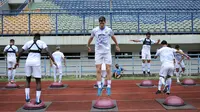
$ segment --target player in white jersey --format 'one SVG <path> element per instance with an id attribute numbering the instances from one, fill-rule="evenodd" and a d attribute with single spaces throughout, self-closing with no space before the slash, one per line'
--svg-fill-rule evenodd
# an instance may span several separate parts
<path id="1" fill-rule="evenodd" d="M 171 83 L 172 81 L 171 76 L 173 76 L 174 68 L 174 53 L 179 53 L 185 56 L 189 59 L 189 56 L 188 56 L 182 52 L 174 49 L 172 48 L 167 47 L 167 41 L 163 40 L 161 43 L 162 47 L 161 49 L 157 50 L 157 52 L 155 56 L 156 59 L 159 55 L 160 56 L 160 60 L 162 64 L 161 67 L 159 75 L 160 77 L 159 76 L 158 88 L 158 92 L 157 90 L 156 94 L 160 94 L 161 92 L 161 88 L 163 84 L 165 87 L 163 92 L 169 94 L 170 94 Z"/>
<path id="2" fill-rule="evenodd" d="M 14 39 L 10 39 L 10 44 L 5 47 L 4 50 L 4 54 L 8 55 L 7 56 L 7 64 L 8 72 L 7 70 L 8 77 L 8 81 L 9 83 L 13 83 L 14 81 L 14 79 L 16 71 L 15 65 L 16 63 L 16 58 L 18 51 L 18 50 L 17 46 L 13 45 L 15 44 L 15 40 Z"/>
<path id="3" fill-rule="evenodd" d="M 145 69 L 146 67 L 144 66 L 147 66 L 148 69 L 147 70 L 148 75 L 150 75 L 150 69 L 151 63 L 150 65 L 151 59 L 151 45 L 154 44 L 159 44 L 160 40 L 159 38 L 157 42 L 155 42 L 155 40 L 150 39 L 151 34 L 149 32 L 146 34 L 146 38 L 142 38 L 138 40 L 131 40 L 129 41 L 137 42 L 141 42 L 143 43 L 142 52 L 141 50 L 142 60 L 142 69 L 144 76 L 146 73 L 146 69 Z M 146 65 L 146 60 L 147 60 L 147 64 Z"/>
<path id="4" fill-rule="evenodd" d="M 185 65 L 183 61 L 184 60 L 184 56 L 180 54 L 176 53 L 174 53 L 175 58 L 176 62 L 175 66 L 176 70 L 175 74 L 176 74 L 177 79 L 177 83 L 180 83 L 179 76 L 180 78 L 181 72 L 183 72 L 184 74 L 185 70 Z M 180 48 L 180 47 L 181 46 L 177 45 L 176 44 L 175 49 L 180 51 L 183 52 Z M 182 68 L 182 71 L 180 69 Z"/>
<path id="5" fill-rule="evenodd" d="M 110 96 L 111 94 L 111 76 L 112 78 L 111 71 L 112 57 L 111 53 L 111 49 L 110 38 L 115 42 L 116 46 L 116 50 L 119 51 L 120 51 L 120 49 L 118 45 L 117 41 L 111 28 L 105 26 L 106 21 L 105 17 L 101 16 L 99 19 L 99 26 L 93 29 L 91 35 L 90 39 L 89 37 L 87 48 L 88 46 L 88 51 L 91 52 L 91 48 L 89 47 L 91 42 L 92 42 L 93 38 L 95 38 L 95 58 L 96 70 L 97 78 L 98 90 L 98 94 L 96 95 L 100 96 L 102 92 L 101 75 L 101 65 L 103 64 L 103 60 L 106 65 L 107 79 L 107 87 L 106 92 L 107 90 L 107 95 Z"/>
<path id="6" fill-rule="evenodd" d="M 53 68 L 54 72 L 54 82 L 58 81 L 57 80 L 57 76 L 59 72 L 59 83 L 61 83 L 62 77 L 62 62 L 64 62 L 64 66 L 66 66 L 66 63 L 64 55 L 61 51 L 60 53 L 60 47 L 56 47 L 56 50 L 52 55 L 58 67 L 58 68 L 54 65 L 53 65 L 52 61 L 50 61 L 50 65 L 52 68 L 52 64 L 53 66 L 54 70 Z"/>
<path id="7" fill-rule="evenodd" d="M 26 84 L 25 88 L 26 102 L 30 102 L 30 88 L 31 76 L 33 76 L 36 80 L 36 104 L 40 104 L 41 102 L 40 98 L 41 92 L 41 53 L 43 49 L 51 59 L 56 67 L 57 65 L 54 60 L 54 59 L 51 54 L 48 50 L 46 43 L 40 40 L 40 33 L 39 35 L 38 33 L 34 35 L 34 39 L 29 41 L 25 43 L 17 58 L 17 62 L 15 66 L 19 66 L 19 61 L 20 57 L 23 53 L 23 52 L 28 50 L 29 52 L 28 56 L 26 60 L 25 66 L 26 78 Z"/>

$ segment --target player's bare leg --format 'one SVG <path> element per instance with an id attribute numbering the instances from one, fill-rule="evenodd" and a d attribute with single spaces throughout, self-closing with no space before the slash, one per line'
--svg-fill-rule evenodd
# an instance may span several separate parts
<path id="1" fill-rule="evenodd" d="M 176 68 L 176 73 L 177 83 L 181 83 L 180 82 L 179 78 L 180 76 L 179 68 Z"/>
<path id="2" fill-rule="evenodd" d="M 41 78 L 35 78 L 36 82 L 36 104 L 40 104 L 41 102 L 40 98 L 41 94 Z"/>
<path id="3" fill-rule="evenodd" d="M 142 60 L 142 69 L 144 77 L 146 74 L 145 66 L 146 62 L 146 60 Z"/>
<path id="4" fill-rule="evenodd" d="M 101 64 L 97 64 L 99 65 L 96 65 L 96 71 L 97 79 L 98 91 L 97 95 L 100 96 L 101 96 L 102 92 L 102 87 L 103 89 L 101 82 Z"/>
<path id="5" fill-rule="evenodd" d="M 151 75 L 150 70 L 151 64 L 151 60 L 147 60 L 147 64 L 148 72 L 147 70 L 148 75 Z"/>
<path id="6" fill-rule="evenodd" d="M 11 82 L 12 72 L 12 68 L 8 68 L 8 81 L 9 85 Z"/>
<path id="7" fill-rule="evenodd" d="M 107 90 L 106 88 L 107 92 L 107 95 L 110 96 L 111 94 L 111 77 L 112 79 L 111 70 L 111 65 L 107 64 L 106 63 L 106 67 L 107 77 Z"/>
<path id="8" fill-rule="evenodd" d="M 26 77 L 26 82 L 25 89 L 25 93 L 26 99 L 25 97 L 26 102 L 30 102 L 30 88 L 31 76 L 30 77 Z"/>

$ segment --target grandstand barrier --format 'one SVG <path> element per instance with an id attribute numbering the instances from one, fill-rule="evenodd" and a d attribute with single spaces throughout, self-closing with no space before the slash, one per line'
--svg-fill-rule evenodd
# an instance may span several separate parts
<path id="1" fill-rule="evenodd" d="M 88 56 L 66 56 L 65 59 L 66 59 L 67 67 L 63 66 L 63 75 L 66 76 L 74 76 L 77 78 L 82 78 L 80 77 L 94 75 L 96 74 L 96 71 L 94 59 L 88 59 L 87 60 Z M 119 57 L 124 57 L 124 54 L 123 56 L 119 55 L 115 55 L 117 56 L 113 56 L 112 72 L 115 68 L 114 69 L 115 64 L 118 64 L 125 69 L 124 74 L 133 76 L 142 74 L 141 59 L 137 58 L 140 56 L 136 55 L 127 55 L 127 56 L 132 58 L 127 59 L 122 59 Z M 196 58 L 192 58 L 189 60 L 183 60 L 185 61 L 186 69 L 185 73 L 183 75 L 187 76 L 198 75 L 200 74 L 200 54 L 195 54 L 197 55 L 189 55 L 192 56 L 199 56 Z M 50 68 L 50 62 L 48 58 L 48 57 L 43 56 L 41 60 L 42 76 L 53 76 L 53 70 L 51 66 Z M 151 68 L 151 73 L 153 74 L 157 74 L 159 73 L 161 64 L 158 57 L 158 59 L 152 59 Z M 16 72 L 16 76 L 25 76 L 24 68 L 25 62 L 26 57 L 22 57 L 20 61 L 19 68 L 17 68 Z M 0 76 L 7 76 L 6 73 L 7 75 L 6 69 L 7 71 L 6 62 L 6 58 L 2 57 L 0 59 Z M 67 59 L 71 57 L 80 57 L 80 59 Z"/>
<path id="2" fill-rule="evenodd" d="M 153 34 L 196 34 L 200 33 L 200 12 L 157 12 L 159 11 L 153 12 L 141 12 L 121 11 L 117 12 L 109 11 L 103 12 L 105 11 L 99 12 L 68 12 L 65 10 L 60 10 L 60 12 L 56 12 L 50 10 L 46 12 L 39 10 L 41 11 L 33 11 L 27 12 L 25 11 L 19 14 L 18 15 L 19 11 L 3 11 L 0 15 L 0 28 L 2 36 L 13 35 L 32 35 L 36 33 L 40 33 L 43 35 L 87 35 L 91 33 L 92 29 L 98 25 L 98 16 L 104 15 L 107 19 L 107 26 L 111 27 L 115 34 L 124 34 L 122 35 L 131 34 L 145 34 L 146 32 L 150 32 Z"/>

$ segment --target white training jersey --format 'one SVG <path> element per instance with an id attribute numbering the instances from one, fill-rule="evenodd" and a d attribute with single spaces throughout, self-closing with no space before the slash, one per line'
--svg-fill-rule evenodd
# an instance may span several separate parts
<path id="1" fill-rule="evenodd" d="M 176 50 L 172 48 L 166 47 L 162 47 L 161 49 L 157 50 L 155 57 L 156 56 L 160 56 L 160 60 L 162 64 L 164 64 L 169 63 L 174 64 L 174 60 L 173 62 L 174 58 L 174 53 L 178 50 Z"/>
<path id="2" fill-rule="evenodd" d="M 111 50 L 110 37 L 114 35 L 114 34 L 111 28 L 110 28 L 106 26 L 105 27 L 104 29 L 99 29 L 101 28 L 97 27 L 93 29 L 91 34 L 91 38 L 95 38 L 95 53 L 107 53 L 111 52 Z"/>
<path id="3" fill-rule="evenodd" d="M 64 59 L 64 54 L 63 53 L 59 51 L 55 51 L 52 55 L 54 59 L 58 66 L 61 66 L 62 65 L 63 57 Z"/>
<path id="4" fill-rule="evenodd" d="M 142 52 L 150 52 L 151 50 L 151 44 L 155 44 L 155 40 L 145 38 L 138 39 L 141 40 L 139 41 L 143 43 L 145 40 L 146 39 L 146 43 L 144 43 L 142 48 Z"/>
<path id="5" fill-rule="evenodd" d="M 182 59 L 182 55 L 178 53 L 174 53 L 175 59 L 176 61 L 180 61 Z M 179 51 L 183 52 L 180 48 Z"/>
<path id="6" fill-rule="evenodd" d="M 28 55 L 27 59 L 26 60 L 26 66 L 40 66 L 41 64 L 41 54 L 39 53 L 30 52 Z M 47 47 L 46 43 L 40 40 L 37 40 L 36 42 L 38 46 L 38 47 L 34 44 L 30 49 L 31 50 L 40 50 L 37 48 L 40 47 L 38 48 L 43 49 L 47 48 Z M 32 45 L 34 41 L 33 40 L 29 40 L 31 41 L 26 42 L 24 46 L 23 45 L 22 49 L 27 50 L 28 50 L 31 45 Z"/>
<path id="7" fill-rule="evenodd" d="M 4 52 L 6 52 L 7 52 L 7 57 L 7 61 L 16 61 L 16 54 L 18 51 L 18 50 L 17 46 L 14 45 L 10 46 L 12 45 L 8 45 L 4 48 Z M 6 51 L 10 51 L 11 52 L 8 52 Z M 15 53 L 13 52 L 12 51 L 15 51 Z"/>

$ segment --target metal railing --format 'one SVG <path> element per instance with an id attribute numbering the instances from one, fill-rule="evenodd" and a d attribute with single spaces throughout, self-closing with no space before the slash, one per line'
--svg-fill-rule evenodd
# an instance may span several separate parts
<path id="1" fill-rule="evenodd" d="M 65 12 L 65 10 L 60 10 L 60 12 L 55 12 L 52 10 L 45 12 L 21 12 L 17 17 L 18 11 L 8 11 L 10 12 L 3 11 L 0 15 L 1 19 L 1 24 L 0 24 L 2 36 L 11 35 L 32 35 L 39 32 L 44 35 L 88 35 L 94 27 L 98 26 L 98 16 L 104 15 L 107 19 L 107 25 L 112 28 L 115 34 L 143 34 L 149 31 L 155 34 L 196 34 L 200 33 L 200 26 L 199 28 L 200 20 L 200 12 L 142 12 L 134 12 L 128 11 L 110 12 L 112 11 L 100 12 Z M 16 18 L 18 17 L 18 22 L 22 22 L 21 24 L 23 27 L 16 29 L 15 24 L 7 28 L 10 22 L 11 24 L 12 19 L 6 19 L 9 17 Z M 36 21 L 44 16 L 49 19 L 47 24 L 39 23 L 33 23 L 34 19 Z M 39 27 L 39 25 L 41 29 L 35 28 L 33 27 Z M 37 18 L 34 17 L 37 16 Z"/>
<path id="2" fill-rule="evenodd" d="M 96 71 L 94 59 L 88 59 L 88 56 L 66 56 L 66 58 L 67 66 L 63 66 L 63 75 L 73 75 L 77 78 L 79 78 L 83 76 L 94 75 L 96 74 Z M 113 60 L 112 68 L 112 72 L 115 68 L 114 65 L 117 64 L 118 64 L 125 69 L 124 74 L 130 74 L 134 75 L 138 74 L 142 74 L 141 60 L 138 55 L 131 55 L 125 56 L 115 55 L 117 56 L 113 56 L 112 62 Z M 184 60 L 186 68 L 184 75 L 189 76 L 193 75 L 194 74 L 200 74 L 200 54 L 196 54 L 198 55 L 189 55 L 192 56 L 196 56 L 196 58 L 192 58 L 189 60 Z M 46 57 L 42 57 L 41 61 L 42 75 L 45 76 L 53 76 L 53 70 L 51 66 L 50 68 L 50 62 L 48 58 Z M 159 74 L 161 64 L 158 57 L 158 59 L 153 59 L 152 57 L 151 68 L 151 73 L 155 74 Z M 0 59 L 0 76 L 6 76 L 7 65 L 6 64 L 6 58 L 2 57 Z M 25 76 L 24 68 L 25 64 L 25 61 L 26 57 L 22 57 L 20 62 L 20 66 L 16 71 L 16 75 L 21 76 Z M 67 58 L 78 57 L 81 59 L 69 59 Z M 120 57 L 130 57 L 128 58 L 120 59 L 122 58 Z"/>

